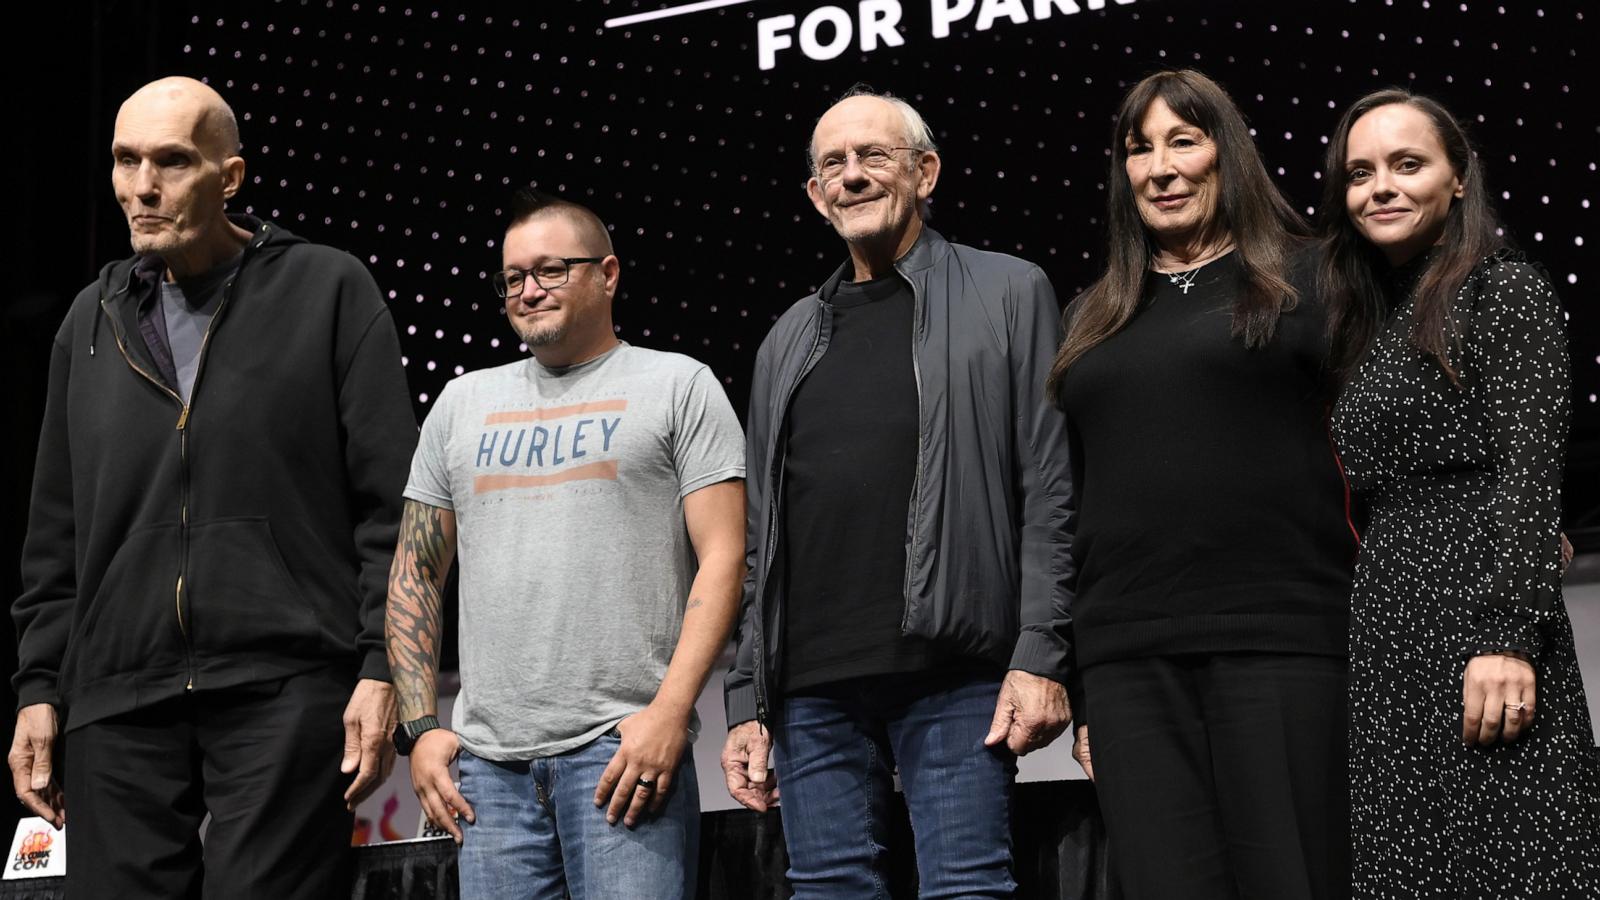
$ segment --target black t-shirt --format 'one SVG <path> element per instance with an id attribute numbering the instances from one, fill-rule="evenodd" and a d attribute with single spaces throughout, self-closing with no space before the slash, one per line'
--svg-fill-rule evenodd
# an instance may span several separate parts
<path id="1" fill-rule="evenodd" d="M 783 687 L 786 693 L 855 677 L 922 670 L 935 659 L 928 641 L 900 634 L 905 608 L 906 534 L 918 443 L 918 400 L 912 362 L 913 297 L 910 286 L 896 274 L 869 282 L 841 284 L 834 299 L 829 346 L 796 391 L 788 410 L 783 489 L 786 593 Z"/>
<path id="2" fill-rule="evenodd" d="M 1282 315 L 1269 345 L 1251 350 L 1230 333 L 1232 305 L 1246 282 L 1235 253 L 1177 279 L 1152 272 L 1140 307 L 1128 325 L 1081 356 L 1061 381 L 1078 509 L 1073 551 L 1079 570 L 1073 614 L 1079 664 L 1173 653 L 1251 651 L 1345 655 L 1351 568 L 1358 544 L 1347 516 L 1347 491 L 1327 430 L 1326 330 L 1323 307 L 1310 289 L 1302 289 L 1298 306 Z"/>

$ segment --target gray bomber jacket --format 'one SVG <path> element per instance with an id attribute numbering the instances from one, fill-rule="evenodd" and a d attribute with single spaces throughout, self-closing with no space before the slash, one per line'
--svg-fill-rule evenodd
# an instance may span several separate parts
<path id="1" fill-rule="evenodd" d="M 930 638 L 956 653 L 1066 682 L 1072 664 L 1070 603 L 1076 568 L 1069 553 L 1074 513 L 1064 416 L 1048 399 L 1044 387 L 1061 335 L 1059 307 L 1049 281 L 1039 267 L 1010 256 L 951 243 L 926 227 L 910 251 L 894 265 L 914 293 L 913 362 L 919 400 L 918 464 L 907 521 L 904 634 Z M 852 267 L 848 261 L 817 292 L 797 302 L 779 318 L 756 354 L 747 429 L 747 562 L 734 665 L 725 678 L 725 702 L 729 727 L 753 718 L 768 721 L 783 643 L 784 582 L 779 537 L 787 407 L 797 385 L 827 350 L 831 329 L 831 297 Z"/>

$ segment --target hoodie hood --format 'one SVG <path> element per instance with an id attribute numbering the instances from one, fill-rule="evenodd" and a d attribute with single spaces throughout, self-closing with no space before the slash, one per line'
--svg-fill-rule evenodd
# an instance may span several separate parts
<path id="1" fill-rule="evenodd" d="M 91 330 L 89 353 L 94 356 L 102 315 L 106 309 L 120 306 L 132 297 L 136 301 L 142 294 L 138 285 L 147 277 L 153 282 L 165 271 L 165 265 L 156 254 L 138 254 L 107 264 L 102 268 L 97 279 L 98 296 L 103 300 L 101 313 L 96 315 Z M 255 256 L 276 255 L 291 245 L 307 243 L 304 239 L 271 221 L 244 214 L 229 214 L 228 221 L 251 233 L 240 261 L 241 268 Z"/>
<path id="2" fill-rule="evenodd" d="M 295 235 L 274 222 L 243 214 L 229 214 L 228 220 L 235 225 L 250 232 L 251 236 L 244 248 L 245 259 L 261 254 L 280 252 L 289 245 L 306 243 L 305 239 Z M 101 269 L 98 279 L 100 296 L 108 300 L 115 300 L 116 296 L 129 290 L 137 270 L 159 273 L 164 271 L 164 265 L 156 254 L 136 254 L 136 255 L 109 263 Z"/>

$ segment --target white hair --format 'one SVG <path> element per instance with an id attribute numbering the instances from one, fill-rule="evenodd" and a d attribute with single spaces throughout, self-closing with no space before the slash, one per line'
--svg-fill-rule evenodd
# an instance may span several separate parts
<path id="1" fill-rule="evenodd" d="M 937 148 L 931 129 L 921 114 L 908 101 L 887 92 L 879 93 L 864 84 L 857 84 L 836 100 L 833 106 L 853 97 L 869 97 L 888 102 L 902 117 L 906 146 L 916 150 L 936 152 Z M 814 169 L 816 164 L 814 138 L 816 124 L 820 123 L 821 115 L 813 125 L 813 141 L 807 144 L 807 165 Z"/>

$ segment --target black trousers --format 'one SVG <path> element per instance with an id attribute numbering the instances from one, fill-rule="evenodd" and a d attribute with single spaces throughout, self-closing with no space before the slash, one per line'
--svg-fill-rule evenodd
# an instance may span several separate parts
<path id="1" fill-rule="evenodd" d="M 73 900 L 112 898 L 196 898 L 237 900 L 293 898 L 347 898 L 350 892 L 352 815 L 345 810 L 341 795 L 353 777 L 339 773 L 343 744 L 342 715 L 356 681 L 352 674 L 318 671 L 264 684 L 194 694 L 74 729 L 64 737 L 64 793 L 70 834 L 66 895 Z M 202 848 L 198 830 L 208 810 L 212 817 Z"/>
<path id="2" fill-rule="evenodd" d="M 1093 665 L 1083 670 L 1096 787 L 1107 829 L 1109 854 L 1127 900 L 1337 900 L 1350 897 L 1350 862 L 1346 666 L 1341 658 L 1261 653 L 1157 657 Z"/>

